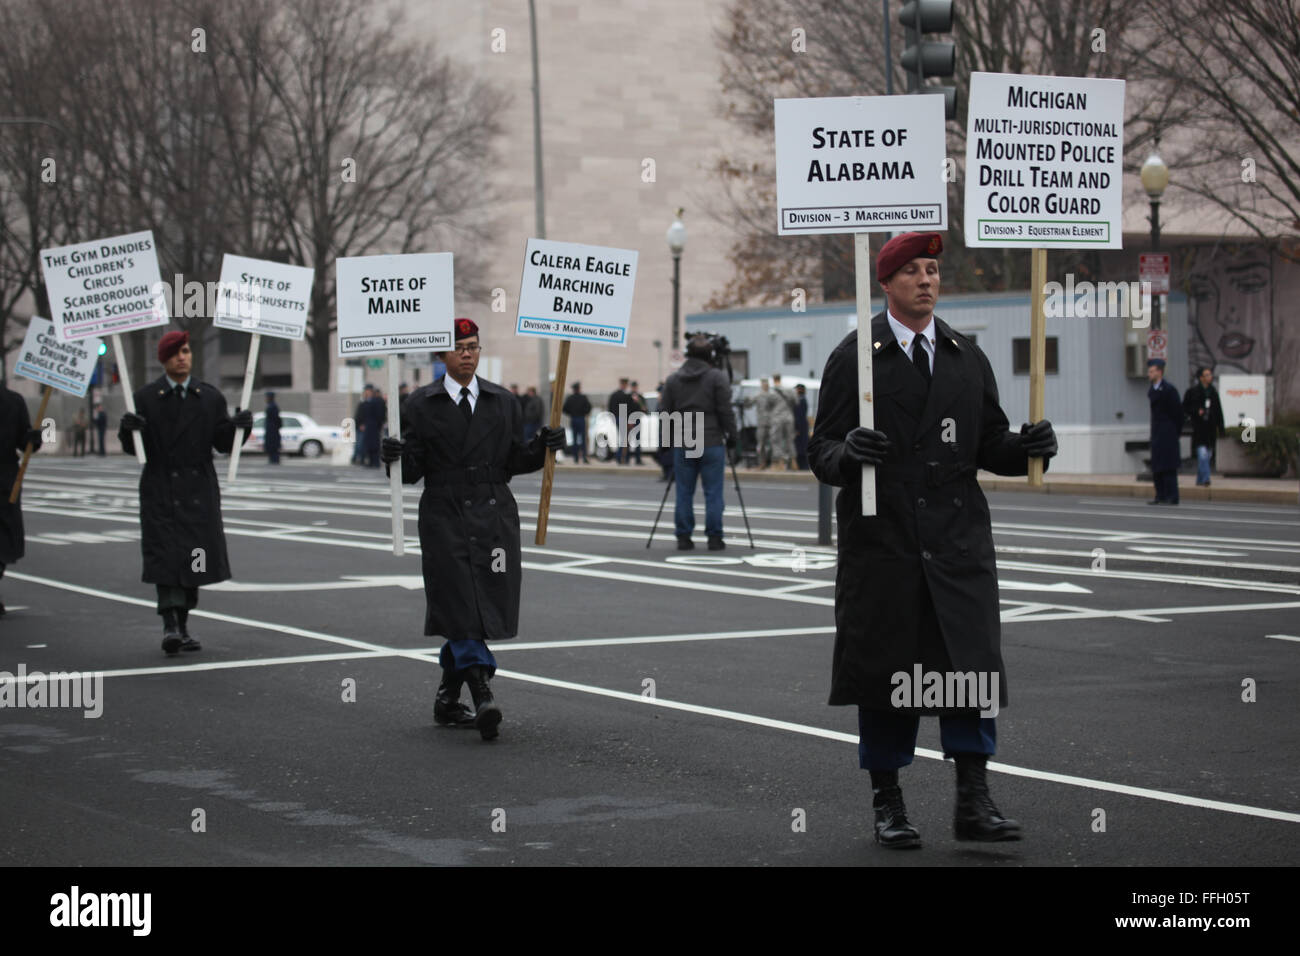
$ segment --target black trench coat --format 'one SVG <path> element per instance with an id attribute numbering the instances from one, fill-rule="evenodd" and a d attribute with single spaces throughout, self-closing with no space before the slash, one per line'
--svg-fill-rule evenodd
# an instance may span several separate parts
<path id="1" fill-rule="evenodd" d="M 1184 411 L 1177 388 L 1162 379 L 1159 387 L 1151 386 L 1148 391 L 1151 413 L 1150 433 L 1151 467 L 1153 472 L 1177 471 L 1181 460 L 1180 438 L 1184 420 Z"/>
<path id="2" fill-rule="evenodd" d="M 0 390 L 0 565 L 13 564 L 25 555 L 25 541 L 20 492 L 19 501 L 11 505 L 8 500 L 16 478 L 27 432 L 31 427 L 29 412 L 25 400 L 15 391 L 5 388 Z"/>
<path id="3" fill-rule="evenodd" d="M 401 466 L 404 483 L 426 482 L 419 507 L 419 530 L 427 608 L 424 634 L 456 639 L 504 640 L 517 636 L 522 578 L 519 512 L 508 483 L 514 475 L 535 471 L 545 463 L 545 449 L 539 438 L 526 445 L 522 442 L 522 415 L 517 399 L 504 388 L 479 378 L 480 393 L 470 425 L 444 387 L 444 377 L 409 394 L 401 409 L 402 438 L 406 444 Z"/>
<path id="4" fill-rule="evenodd" d="M 177 587 L 199 587 L 231 578 L 225 541 L 218 481 L 213 461 L 213 449 L 229 454 L 233 446 L 236 429 L 228 413 L 226 399 L 214 386 L 191 379 L 189 393 L 182 401 L 173 391 L 174 384 L 165 375 L 135 392 L 136 412 L 147 420 L 143 433 L 147 460 L 139 484 L 144 582 Z M 134 435 L 122 428 L 118 436 L 126 453 L 134 454 Z M 201 565 L 194 549 L 203 549 Z"/>
<path id="5" fill-rule="evenodd" d="M 1028 459 L 1020 435 L 1010 433 L 989 362 L 978 346 L 935 318 L 937 343 L 933 381 L 927 397 L 922 377 L 900 346 L 881 312 L 872 321 L 875 426 L 893 442 L 889 459 L 877 468 L 877 516 L 861 516 L 861 468 L 844 454 L 844 436 L 858 425 L 857 331 L 850 333 L 829 357 L 822 381 L 818 413 L 808 452 L 811 468 L 822 482 L 843 487 L 837 498 L 838 544 L 835 642 L 830 703 L 891 712 L 892 675 L 920 663 L 924 671 L 998 672 L 1000 707 L 1008 703 L 1008 688 L 1000 650 L 999 592 L 988 504 L 974 476 L 978 467 L 1003 475 L 1026 475 Z"/>

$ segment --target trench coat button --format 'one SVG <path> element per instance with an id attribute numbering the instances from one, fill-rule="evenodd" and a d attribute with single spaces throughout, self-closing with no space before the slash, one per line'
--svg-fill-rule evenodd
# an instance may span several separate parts
<path id="1" fill-rule="evenodd" d="M 468 540 L 472 543 L 476 542 L 477 540 L 476 536 L 470 536 Z"/>
<path id="2" fill-rule="evenodd" d="M 927 503 L 924 498 L 920 498 L 917 502 L 918 507 L 923 508 L 927 507 Z"/>
<path id="3" fill-rule="evenodd" d="M 473 504 L 472 503 L 470 499 L 466 499 L 465 501 L 464 499 L 464 505 L 465 507 L 469 507 Z"/>
<path id="4" fill-rule="evenodd" d="M 921 452 L 921 446 L 919 442 L 918 443 L 914 443 L 913 448 L 913 452 Z"/>
<path id="5" fill-rule="evenodd" d="M 179 471 L 172 471 L 171 476 L 174 478 L 179 478 L 180 474 Z"/>
<path id="6" fill-rule="evenodd" d="M 923 550 L 921 553 L 922 558 L 926 560 L 930 560 L 932 556 L 928 550 Z"/>
<path id="7" fill-rule="evenodd" d="M 953 497 L 953 505 L 959 508 L 962 506 L 962 500 L 958 497 Z"/>
<path id="8" fill-rule="evenodd" d="M 496 503 L 496 498 L 492 498 L 488 500 L 490 505 L 495 505 Z"/>

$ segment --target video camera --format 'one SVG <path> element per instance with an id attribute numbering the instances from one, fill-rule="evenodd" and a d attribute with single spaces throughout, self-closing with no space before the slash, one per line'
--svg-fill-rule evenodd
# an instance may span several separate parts
<path id="1" fill-rule="evenodd" d="M 735 380 L 730 360 L 731 348 L 728 340 L 725 336 L 709 332 L 697 331 L 685 333 L 684 338 L 687 354 L 702 358 L 707 361 L 714 367 L 727 372 L 729 381 Z M 707 339 L 709 352 L 707 356 L 692 352 L 693 341 L 700 338 Z"/>

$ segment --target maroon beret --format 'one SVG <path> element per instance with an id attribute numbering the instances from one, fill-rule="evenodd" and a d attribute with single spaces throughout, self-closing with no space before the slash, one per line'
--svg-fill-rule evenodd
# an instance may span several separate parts
<path id="1" fill-rule="evenodd" d="M 473 336 L 477 336 L 479 332 L 478 326 L 471 319 L 465 318 L 456 318 L 454 321 L 454 338 L 457 340 Z"/>
<path id="2" fill-rule="evenodd" d="M 932 232 L 928 233 L 908 232 L 899 235 L 888 241 L 882 248 L 877 258 L 877 281 L 885 281 L 899 269 L 914 258 L 923 257 L 935 258 L 942 252 L 943 246 L 940 234 Z"/>
<path id="3" fill-rule="evenodd" d="M 189 333 L 184 331 L 172 331 L 165 334 L 158 343 L 157 352 L 159 361 L 164 364 L 179 352 L 181 348 L 189 342 Z"/>

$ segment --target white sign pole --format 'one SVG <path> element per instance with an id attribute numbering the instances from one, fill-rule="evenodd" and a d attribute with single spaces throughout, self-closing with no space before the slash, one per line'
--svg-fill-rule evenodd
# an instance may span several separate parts
<path id="1" fill-rule="evenodd" d="M 855 233 L 854 238 L 855 248 L 856 302 L 858 318 L 857 343 L 858 348 L 859 422 L 862 427 L 874 428 L 873 381 L 873 350 L 871 322 L 871 262 L 869 233 Z M 871 517 L 877 514 L 875 466 L 862 465 L 862 516 Z"/>
<path id="2" fill-rule="evenodd" d="M 390 465 L 390 487 L 392 512 L 393 554 L 398 557 L 404 554 L 404 533 L 402 465 L 400 459 Z M 395 354 L 390 354 L 387 358 L 388 372 L 388 398 L 387 407 L 389 436 L 401 438 L 399 389 L 400 391 L 400 358 Z"/>
<path id="3" fill-rule="evenodd" d="M 240 409 L 248 410 L 250 405 L 252 390 L 260 346 L 261 335 L 257 333 L 252 333 L 248 358 L 242 389 Z M 237 471 L 241 453 L 242 443 L 237 429 L 234 443 L 232 447 L 231 456 L 228 473 L 228 482 L 233 483 L 236 479 Z"/>
<path id="4" fill-rule="evenodd" d="M 124 390 L 125 403 L 127 411 L 134 414 L 136 410 L 128 369 L 120 335 L 114 332 L 111 336 L 121 384 Z M 133 443 L 139 464 L 145 465 L 147 461 L 142 432 L 136 432 L 133 436 Z"/>

